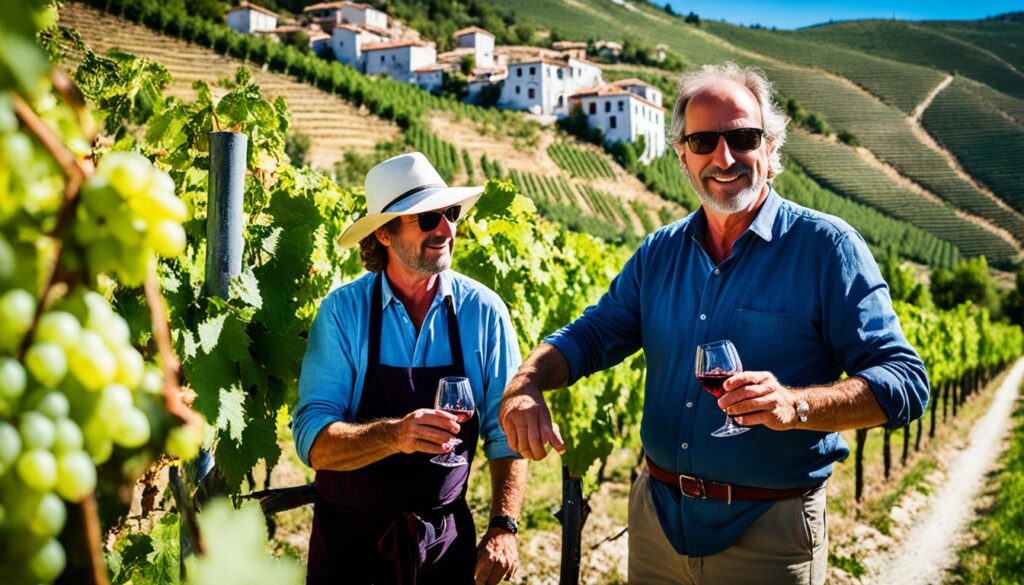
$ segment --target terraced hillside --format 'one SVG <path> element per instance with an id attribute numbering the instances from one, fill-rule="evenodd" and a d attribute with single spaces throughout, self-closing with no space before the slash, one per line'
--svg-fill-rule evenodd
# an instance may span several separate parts
<path id="1" fill-rule="evenodd" d="M 1024 82 L 1019 51 L 1020 39 L 1024 34 L 1024 23 L 1001 23 L 1007 26 L 988 30 L 988 34 L 964 34 L 964 25 L 950 27 L 906 22 L 881 20 L 865 20 L 837 23 L 804 29 L 793 34 L 823 42 L 841 45 L 874 55 L 933 68 L 941 71 L 964 75 L 1014 97 L 1024 98 Z"/>
<path id="2" fill-rule="evenodd" d="M 912 115 L 947 76 L 928 61 L 890 59 L 888 54 L 869 54 L 840 43 L 830 45 L 816 37 L 758 31 L 711 23 L 696 27 L 651 8 L 631 4 L 628 8 L 603 0 L 508 0 L 518 16 L 537 26 L 557 31 L 561 37 L 576 40 L 599 38 L 622 41 L 629 37 L 651 43 L 664 43 L 690 67 L 729 60 L 763 68 L 784 97 L 794 97 L 809 110 L 822 113 L 834 129 L 851 133 L 872 155 L 876 174 L 883 180 L 913 185 L 905 190 L 908 197 L 926 199 L 907 203 L 911 206 L 945 204 L 944 217 L 958 216 L 976 226 L 961 233 L 959 238 L 980 238 L 965 245 L 973 252 L 1008 260 L 1024 239 L 1024 216 L 1010 205 L 1014 193 L 992 192 L 962 170 L 955 156 L 925 133 Z M 813 149 L 803 153 L 801 164 L 824 171 L 830 159 Z M 980 71 L 983 64 L 1000 71 L 1014 84 L 1015 71 L 992 61 L 981 49 L 975 51 Z M 1016 100 L 997 91 L 989 99 Z M 914 223 L 928 230 L 935 224 Z M 953 51 L 947 41 L 944 51 Z"/>
<path id="3" fill-rule="evenodd" d="M 116 47 L 132 54 L 149 57 L 167 67 L 173 80 L 167 94 L 190 99 L 196 97 L 191 83 L 200 80 L 211 84 L 232 76 L 233 71 L 246 64 L 239 60 L 219 55 L 205 48 L 156 33 L 145 27 L 108 15 L 75 2 L 68 2 L 60 10 L 60 25 L 76 30 L 93 50 L 102 53 Z M 285 76 L 254 69 L 254 80 L 267 95 L 283 97 L 291 108 L 293 129 L 311 137 L 310 161 L 318 167 L 329 169 L 341 158 L 344 150 L 370 151 L 379 142 L 393 139 L 399 132 L 397 125 L 361 111 L 342 99 Z"/>
<path id="4" fill-rule="evenodd" d="M 648 191 L 638 179 L 610 161 L 604 152 L 591 152 L 612 170 L 612 177 L 573 177 L 569 170 L 560 168 L 547 152 L 546 145 L 554 141 L 554 132 L 543 132 L 540 147 L 525 148 L 515 137 L 500 135 L 500 129 L 486 129 L 472 120 L 450 112 L 430 111 L 426 117 L 426 127 L 413 125 L 403 134 L 397 126 L 352 105 L 335 95 L 289 77 L 257 68 L 255 80 L 268 95 L 283 96 L 293 114 L 293 129 L 311 137 L 311 162 L 329 170 L 348 150 L 371 152 L 378 143 L 398 141 L 431 153 L 440 171 L 457 185 L 488 175 L 478 160 L 484 153 L 507 169 L 520 168 L 571 182 L 573 214 L 564 214 L 578 228 L 591 227 L 590 231 L 609 238 L 636 238 L 661 225 L 684 215 L 685 209 Z M 169 94 L 190 98 L 195 96 L 190 84 L 197 80 L 214 83 L 229 77 L 237 67 L 246 66 L 252 69 L 254 64 L 219 55 L 207 48 L 175 39 L 76 2 L 69 2 L 61 10 L 61 25 L 78 31 L 86 43 L 101 53 L 115 47 L 136 55 L 148 57 L 166 66 L 174 79 Z M 589 194 L 592 189 L 613 193 L 620 213 L 609 213 L 607 208 L 589 204 Z M 614 182 L 614 190 L 607 188 L 607 182 Z"/>
<path id="5" fill-rule="evenodd" d="M 988 101 L 975 83 L 959 78 L 939 93 L 932 104 L 926 109 L 922 120 L 927 131 L 953 153 L 968 171 L 980 181 L 997 193 L 1007 193 L 1006 200 L 1018 210 L 1024 210 L 1024 124 Z M 964 110 L 969 110 L 972 115 L 964 115 Z"/>

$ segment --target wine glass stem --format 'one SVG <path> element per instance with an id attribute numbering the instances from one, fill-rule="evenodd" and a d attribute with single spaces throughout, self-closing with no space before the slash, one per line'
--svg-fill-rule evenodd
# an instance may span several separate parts
<path id="1" fill-rule="evenodd" d="M 726 417 L 725 426 L 728 430 L 732 430 L 732 429 L 737 427 L 738 426 L 730 415 L 727 414 Z"/>

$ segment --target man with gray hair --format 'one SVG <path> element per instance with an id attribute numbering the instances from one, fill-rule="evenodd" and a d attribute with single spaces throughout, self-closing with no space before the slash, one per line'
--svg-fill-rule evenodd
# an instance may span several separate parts
<path id="1" fill-rule="evenodd" d="M 505 390 L 500 415 L 511 448 L 534 461 L 545 457 L 547 445 L 565 451 L 542 394 L 617 363 L 642 348 L 647 366 L 641 436 L 647 463 L 632 487 L 629 505 L 629 582 L 634 583 L 825 583 L 828 546 L 825 516 L 825 485 L 834 464 L 850 454 L 838 431 L 884 425 L 888 428 L 902 427 L 925 412 L 929 389 L 923 362 L 903 336 L 883 279 L 863 239 L 843 220 L 792 204 L 773 190 L 770 180 L 782 170 L 778 151 L 785 139 L 785 118 L 772 98 L 771 83 L 756 70 L 729 63 L 684 74 L 674 111 L 671 138 L 682 166 L 703 204 L 695 213 L 648 236 L 597 304 L 535 348 Z M 704 393 L 695 376 L 695 350 L 700 345 L 727 339 L 734 344 L 743 367 L 721 372 L 723 387 Z M 724 437 L 715 431 L 725 410 L 746 431 Z"/>

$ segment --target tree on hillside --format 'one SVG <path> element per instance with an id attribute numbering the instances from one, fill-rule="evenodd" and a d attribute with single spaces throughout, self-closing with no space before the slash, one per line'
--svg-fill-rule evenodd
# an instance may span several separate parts
<path id="1" fill-rule="evenodd" d="M 986 260 L 983 255 L 961 263 L 955 270 L 936 269 L 932 274 L 931 283 L 931 291 L 935 304 L 942 309 L 950 309 L 963 302 L 970 301 L 979 306 L 988 308 L 993 316 L 1001 315 L 1000 299 Z"/>

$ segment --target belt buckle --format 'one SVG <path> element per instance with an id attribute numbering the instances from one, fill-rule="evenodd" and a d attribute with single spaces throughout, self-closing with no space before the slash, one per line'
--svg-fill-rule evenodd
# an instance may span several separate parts
<path id="1" fill-rule="evenodd" d="M 679 475 L 679 487 L 682 494 L 688 497 L 707 499 L 706 491 L 703 479 L 685 475 Z M 698 494 L 692 494 L 687 492 L 684 486 L 684 480 L 690 480 L 697 484 L 698 490 Z"/>

